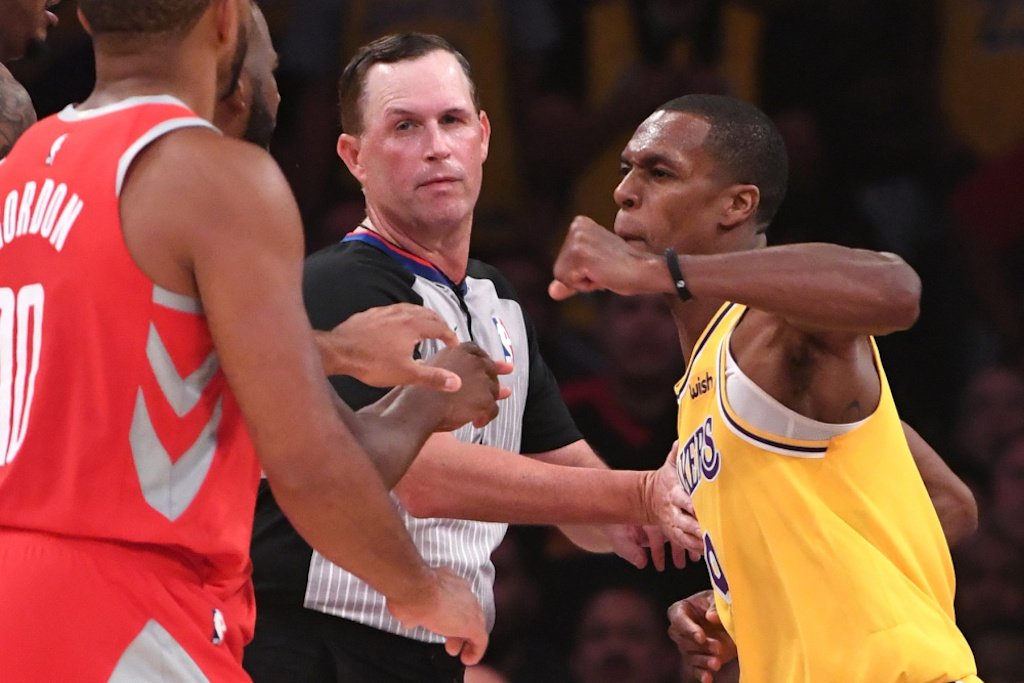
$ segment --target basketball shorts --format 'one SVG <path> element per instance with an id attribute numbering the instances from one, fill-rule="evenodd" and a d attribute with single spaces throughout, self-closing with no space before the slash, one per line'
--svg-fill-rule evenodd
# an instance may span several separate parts
<path id="1" fill-rule="evenodd" d="M 195 569 L 178 555 L 157 549 L 0 528 L 0 677 L 6 683 L 49 683 L 55 681 L 133 683 L 141 681 L 207 682 L 228 683 L 250 681 L 241 666 L 242 647 L 249 638 L 248 615 L 239 614 L 239 602 L 224 603 L 203 585 Z"/>

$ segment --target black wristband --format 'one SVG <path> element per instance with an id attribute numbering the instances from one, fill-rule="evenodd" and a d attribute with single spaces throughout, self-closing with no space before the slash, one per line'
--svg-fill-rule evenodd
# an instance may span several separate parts
<path id="1" fill-rule="evenodd" d="M 673 281 L 674 286 L 679 299 L 685 302 L 693 298 L 692 293 L 687 287 L 680 268 L 677 253 L 674 248 L 669 247 L 665 249 L 664 253 L 668 269 Z"/>

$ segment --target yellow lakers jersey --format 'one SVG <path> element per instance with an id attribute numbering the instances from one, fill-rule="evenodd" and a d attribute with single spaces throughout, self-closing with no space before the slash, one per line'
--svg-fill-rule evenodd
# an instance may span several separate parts
<path id="1" fill-rule="evenodd" d="M 730 336 L 746 307 L 728 303 L 719 310 L 694 347 L 686 374 L 676 387 L 679 398 L 679 478 L 691 496 L 704 535 L 705 557 L 723 624 L 737 644 L 743 683 L 943 683 L 978 680 L 972 652 L 953 620 L 954 577 L 950 556 L 935 512 L 909 450 L 876 349 L 875 360 L 881 383 L 881 400 L 872 415 L 851 430 L 825 441 L 810 442 L 778 437 L 755 428 L 732 411 L 725 390 L 724 363 Z"/>

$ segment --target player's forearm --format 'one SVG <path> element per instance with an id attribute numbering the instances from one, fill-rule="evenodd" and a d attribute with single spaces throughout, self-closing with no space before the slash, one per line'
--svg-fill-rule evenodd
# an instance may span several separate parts
<path id="1" fill-rule="evenodd" d="M 354 434 L 376 468 L 386 487 L 391 488 L 402 478 L 441 419 L 438 402 L 427 394 L 430 390 L 414 387 L 400 387 L 394 389 L 377 402 L 345 418 Z"/>
<path id="2" fill-rule="evenodd" d="M 901 259 L 895 255 L 824 244 L 800 244 L 713 255 L 680 255 L 679 262 L 685 280 L 694 297 L 737 302 L 785 318 L 797 326 L 813 330 L 880 335 L 907 328 L 915 322 L 919 312 L 920 280 L 914 271 Z M 663 260 L 657 267 L 667 269 Z"/>
<path id="3" fill-rule="evenodd" d="M 420 455 L 395 490 L 410 513 L 422 517 L 442 517 L 529 524 L 566 524 L 646 523 L 652 521 L 647 517 L 648 473 L 553 465 L 490 447 L 459 442 L 448 434 L 430 437 Z"/>
<path id="4" fill-rule="evenodd" d="M 953 473 L 938 453 L 909 425 L 902 423 L 907 443 L 935 509 L 948 544 L 952 546 L 974 533 L 978 524 L 978 513 L 977 504 L 969 487 Z"/>

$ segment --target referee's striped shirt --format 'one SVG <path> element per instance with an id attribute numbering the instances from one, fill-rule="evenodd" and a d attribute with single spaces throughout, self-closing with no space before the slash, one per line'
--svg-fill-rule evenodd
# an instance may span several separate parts
<path id="1" fill-rule="evenodd" d="M 307 259 L 304 275 L 304 298 L 314 328 L 329 330 L 356 312 L 377 306 L 410 301 L 438 312 L 462 341 L 473 340 L 493 357 L 513 361 L 514 371 L 501 381 L 512 388 L 512 395 L 501 403 L 499 417 L 480 430 L 468 424 L 455 432 L 457 439 L 524 453 L 540 453 L 559 448 L 582 438 L 563 403 L 552 375 L 539 355 L 533 331 L 509 285 L 496 269 L 471 258 L 464 282 L 455 284 L 427 263 L 384 242 L 373 233 L 358 232 Z M 384 597 L 355 576 L 333 564 L 306 545 L 283 516 L 264 481 L 258 498 L 252 548 L 257 604 L 298 605 L 417 640 L 441 643 L 443 638 L 424 629 L 405 629 L 386 610 Z M 507 524 L 445 519 L 418 519 L 407 513 L 395 495 L 392 499 L 427 564 L 449 566 L 470 583 L 484 608 L 490 629 L 494 620 L 492 551 L 502 541 Z M 354 410 L 374 402 L 388 390 L 369 387 L 347 377 L 332 377 L 332 383 L 340 395 Z M 421 357 L 429 357 L 439 349 L 439 341 L 423 342 Z"/>

